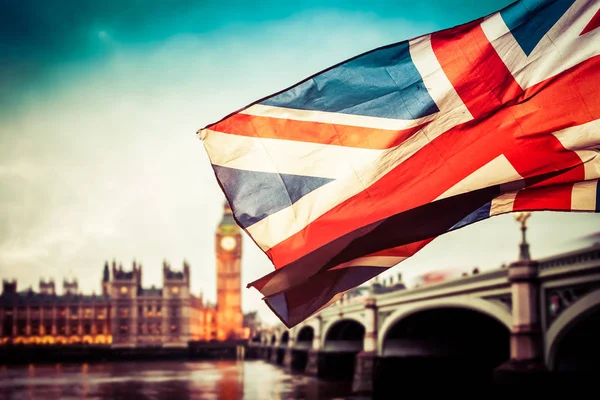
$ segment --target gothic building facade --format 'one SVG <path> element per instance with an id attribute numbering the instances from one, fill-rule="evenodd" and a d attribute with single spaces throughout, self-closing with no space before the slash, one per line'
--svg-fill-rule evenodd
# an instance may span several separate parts
<path id="1" fill-rule="evenodd" d="M 216 232 L 217 284 L 217 305 L 208 304 L 201 296 L 194 296 L 190 291 L 191 274 L 189 264 L 185 262 L 180 270 L 175 270 L 165 261 L 162 267 L 162 287 L 142 287 L 142 265 L 134 261 L 131 269 L 127 270 L 113 260 L 112 265 L 105 263 L 101 280 L 102 294 L 83 295 L 78 289 L 77 280 L 63 281 L 63 294 L 57 294 L 54 281 L 40 281 L 38 292 L 30 288 L 23 291 L 17 290 L 17 282 L 4 280 L 2 293 L 0 297 L 0 344 L 74 344 L 83 343 L 109 345 L 114 348 L 161 347 L 186 347 L 190 341 L 220 341 L 232 339 L 246 339 L 250 336 L 249 328 L 244 326 L 244 318 L 241 307 L 241 234 L 233 218 L 229 205 L 225 202 L 223 215 Z"/>

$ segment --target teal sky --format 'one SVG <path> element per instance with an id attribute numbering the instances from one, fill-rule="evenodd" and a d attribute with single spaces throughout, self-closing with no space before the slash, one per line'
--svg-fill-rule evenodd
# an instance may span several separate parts
<path id="1" fill-rule="evenodd" d="M 103 261 L 115 259 L 128 267 L 135 258 L 144 265 L 144 285 L 161 284 L 161 263 L 164 258 L 179 268 L 185 258 L 192 265 L 193 290 L 215 299 L 214 229 L 219 222 L 223 199 L 196 130 L 251 102 L 289 86 L 311 74 L 370 49 L 464 23 L 507 6 L 511 1 L 460 1 L 456 0 L 414 1 L 228 1 L 147 0 L 65 1 L 0 0 L 0 245 L 0 278 L 17 278 L 21 289 L 37 284 L 39 277 L 77 277 L 84 292 L 98 291 Z M 394 268 L 389 274 L 403 273 L 407 280 L 428 269 L 494 267 L 517 257 L 518 227 L 509 215 L 488 220 L 440 237 L 412 259 Z M 541 257 L 587 244 L 580 238 L 600 229 L 599 214 L 536 213 L 531 219 L 532 255 Z M 246 237 L 242 282 L 247 283 L 273 270 L 268 260 Z M 245 310 L 259 309 L 264 320 L 276 321 L 254 290 L 243 289 Z"/>

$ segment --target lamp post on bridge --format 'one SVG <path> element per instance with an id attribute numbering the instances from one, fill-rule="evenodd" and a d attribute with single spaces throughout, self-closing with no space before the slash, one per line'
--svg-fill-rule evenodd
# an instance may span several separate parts
<path id="1" fill-rule="evenodd" d="M 519 259 L 508 266 L 508 278 L 511 283 L 512 301 L 512 325 L 510 337 L 510 360 L 496 369 L 496 379 L 501 382 L 518 383 L 536 382 L 548 376 L 543 354 L 543 333 L 541 325 L 540 288 L 538 276 L 538 262 L 531 259 L 529 248 L 526 238 L 527 221 L 532 214 L 528 212 L 519 212 L 514 214 L 515 220 L 521 224 L 522 240 L 520 244 Z"/>
<path id="2" fill-rule="evenodd" d="M 531 214 L 530 212 L 518 212 L 513 215 L 516 221 L 517 221 L 521 224 L 522 240 L 520 245 L 520 249 L 519 260 L 531 260 L 529 249 L 529 245 L 526 240 L 526 229 L 527 231 L 526 221 L 530 218 Z"/>

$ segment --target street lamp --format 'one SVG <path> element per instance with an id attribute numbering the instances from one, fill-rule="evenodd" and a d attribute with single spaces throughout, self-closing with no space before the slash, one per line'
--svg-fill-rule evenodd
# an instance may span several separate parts
<path id="1" fill-rule="evenodd" d="M 516 221 L 521 224 L 522 237 L 522 241 L 520 245 L 520 249 L 519 260 L 529 260 L 531 259 L 529 251 L 529 245 L 526 240 L 526 232 L 527 228 L 526 223 L 527 219 L 531 216 L 531 212 L 518 212 L 513 215 Z"/>

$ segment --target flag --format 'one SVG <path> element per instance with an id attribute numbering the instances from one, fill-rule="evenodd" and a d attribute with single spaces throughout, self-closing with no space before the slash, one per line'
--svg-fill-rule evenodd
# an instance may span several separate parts
<path id="1" fill-rule="evenodd" d="M 528 210 L 599 212 L 600 206 L 600 156 L 600 0 L 520 0 L 495 13 L 469 23 L 372 50 L 324 70 L 287 89 L 260 100 L 198 131 L 219 184 L 231 206 L 236 221 L 268 256 L 276 270 L 248 285 L 260 291 L 269 307 L 289 329 L 339 299 L 341 295 L 415 254 L 439 235 L 499 214 Z"/>

